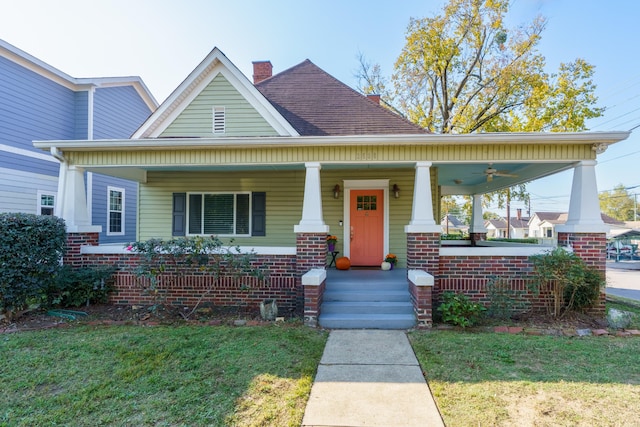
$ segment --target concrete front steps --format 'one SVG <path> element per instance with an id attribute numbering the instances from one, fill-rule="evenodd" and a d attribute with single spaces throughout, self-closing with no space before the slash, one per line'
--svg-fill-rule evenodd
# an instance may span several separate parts
<path id="1" fill-rule="evenodd" d="M 410 329 L 416 325 L 416 320 L 411 301 L 406 276 L 406 270 L 395 270 L 390 272 L 379 270 L 350 270 L 346 271 L 328 270 L 325 290 L 321 307 L 321 313 L 318 320 L 321 327 L 332 329 Z"/>

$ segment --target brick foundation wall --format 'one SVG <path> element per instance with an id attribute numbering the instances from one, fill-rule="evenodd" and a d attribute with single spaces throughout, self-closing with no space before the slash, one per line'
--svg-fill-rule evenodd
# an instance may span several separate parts
<path id="1" fill-rule="evenodd" d="M 302 315 L 301 292 L 298 285 L 299 279 L 296 274 L 295 263 L 295 256 L 273 255 L 258 255 L 252 260 L 252 267 L 264 269 L 266 280 L 258 280 L 253 277 L 233 278 L 225 276 L 212 286 L 212 277 L 192 268 L 181 266 L 179 270 L 174 266 L 168 266 L 165 275 L 160 279 L 161 301 L 169 305 L 193 307 L 202 295 L 206 293 L 200 302 L 223 306 L 231 306 L 245 308 L 249 310 L 258 310 L 260 303 L 265 299 L 276 299 L 280 316 Z M 138 265 L 139 255 L 126 254 L 85 254 L 76 256 L 73 265 L 80 266 L 92 266 L 107 265 L 116 266 L 118 270 L 114 278 L 115 291 L 110 295 L 110 302 L 118 305 L 147 304 L 153 303 L 153 297 L 144 291 L 149 281 L 135 275 L 134 269 Z M 72 253 L 79 254 L 79 248 Z"/>
<path id="2" fill-rule="evenodd" d="M 533 267 L 527 256 L 516 256 L 512 257 L 498 256 L 481 257 L 471 256 L 440 256 L 439 277 L 434 287 L 434 300 L 439 300 L 442 293 L 448 291 L 465 294 L 471 299 L 486 306 L 491 302 L 486 286 L 493 277 L 507 280 L 509 288 L 531 304 L 531 308 L 535 310 L 543 310 L 552 300 L 550 289 L 541 289 L 539 295 L 530 292 L 528 285 L 532 277 Z"/>

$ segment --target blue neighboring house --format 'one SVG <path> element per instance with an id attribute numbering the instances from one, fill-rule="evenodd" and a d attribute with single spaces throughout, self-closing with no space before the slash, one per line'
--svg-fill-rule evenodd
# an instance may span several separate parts
<path id="1" fill-rule="evenodd" d="M 57 158 L 33 147 L 33 140 L 67 140 L 118 139 L 130 137 L 159 105 L 139 77 L 74 78 L 0 39 L 0 212 L 19 212 L 62 216 L 57 207 L 59 174 L 60 164 Z M 85 172 L 87 206 L 92 224 L 101 226 L 100 243 L 116 243 L 136 240 L 136 226 L 138 187 L 136 182 L 90 172 Z"/>

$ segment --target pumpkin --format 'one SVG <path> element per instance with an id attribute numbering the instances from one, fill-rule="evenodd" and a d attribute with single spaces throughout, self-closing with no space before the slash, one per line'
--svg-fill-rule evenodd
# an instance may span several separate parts
<path id="1" fill-rule="evenodd" d="M 385 271 L 390 270 L 391 268 L 391 263 L 385 261 L 381 263 L 381 269 Z"/>
<path id="2" fill-rule="evenodd" d="M 348 257 L 341 257 L 336 260 L 336 268 L 339 270 L 347 270 L 351 267 L 350 260 Z"/>

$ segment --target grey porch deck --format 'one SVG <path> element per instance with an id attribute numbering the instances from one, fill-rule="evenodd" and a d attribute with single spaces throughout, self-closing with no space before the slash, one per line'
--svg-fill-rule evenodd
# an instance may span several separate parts
<path id="1" fill-rule="evenodd" d="M 321 307 L 321 313 L 318 320 L 321 327 L 333 329 L 408 329 L 416 326 L 416 320 L 408 289 L 407 274 L 406 269 L 395 269 L 391 271 L 354 269 L 346 270 L 327 269 L 326 286 Z"/>

